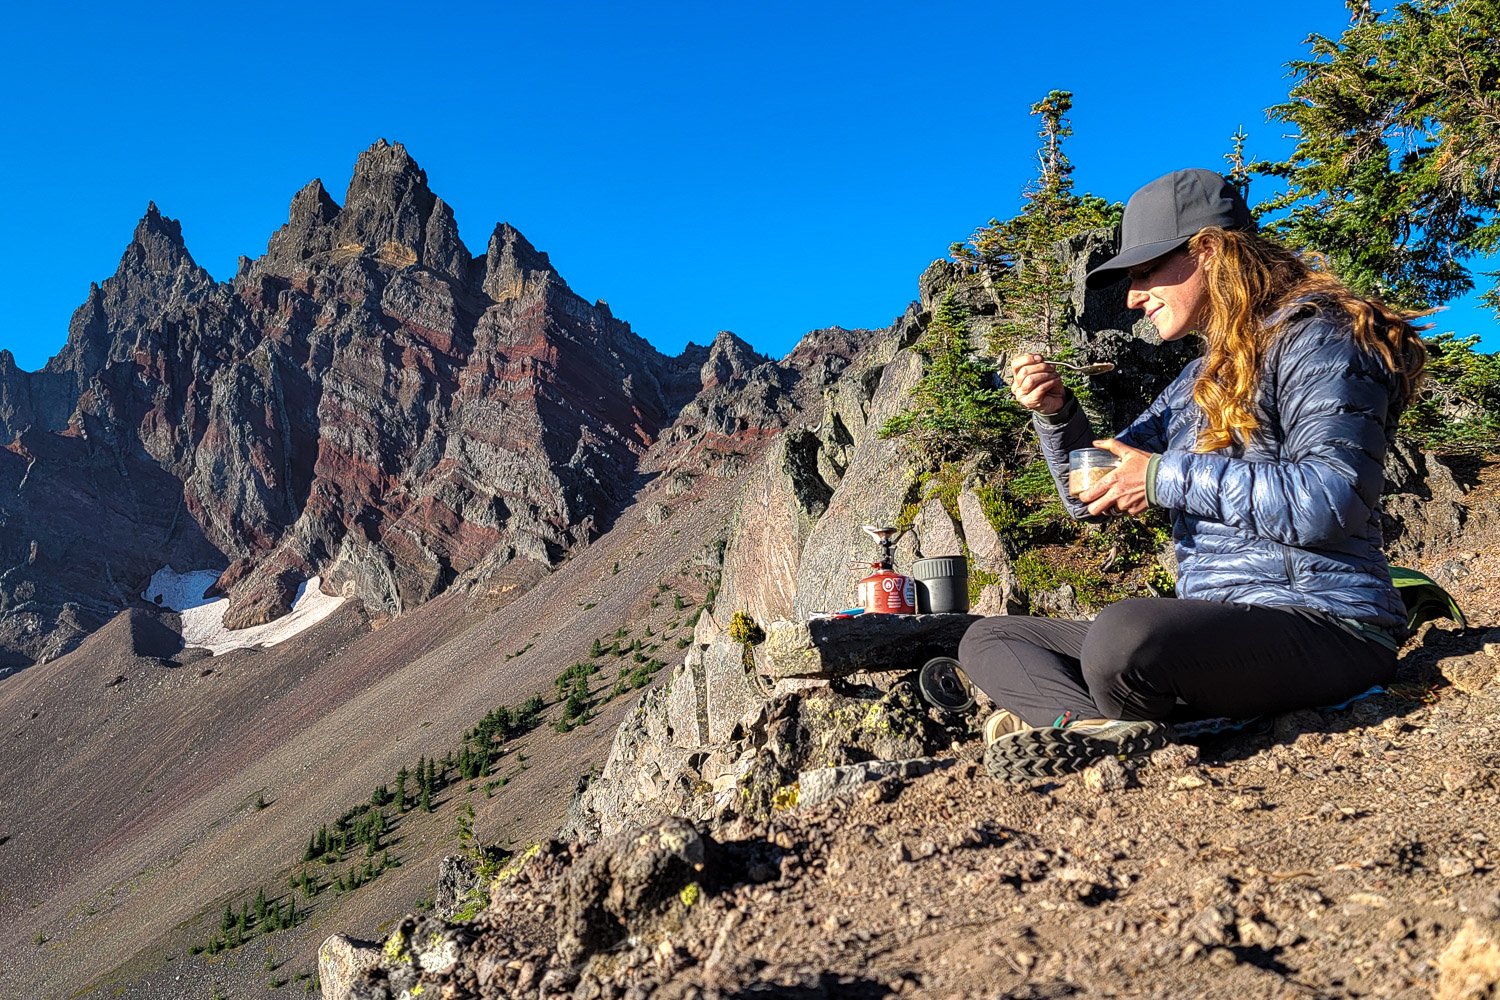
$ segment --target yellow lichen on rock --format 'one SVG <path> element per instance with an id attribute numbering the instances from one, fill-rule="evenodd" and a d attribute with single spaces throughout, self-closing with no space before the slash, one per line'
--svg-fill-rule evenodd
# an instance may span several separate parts
<path id="1" fill-rule="evenodd" d="M 515 876 L 526 863 L 537 856 L 540 852 L 541 847 L 540 843 L 533 843 L 524 851 L 517 855 L 496 874 L 490 885 L 506 881 Z"/>
<path id="2" fill-rule="evenodd" d="M 400 267 L 409 266 L 416 263 L 418 259 L 417 255 L 411 247 L 395 241 L 387 241 L 380 248 L 376 255 L 377 259 L 384 263 Z"/>
<path id="3" fill-rule="evenodd" d="M 797 806 L 800 796 L 800 787 L 798 783 L 794 782 L 776 790 L 772 797 L 772 809 L 778 811 L 791 810 Z"/>
<path id="4" fill-rule="evenodd" d="M 389 962 L 411 962 L 412 956 L 404 928 L 398 927 L 387 940 L 383 949 L 385 958 Z"/>

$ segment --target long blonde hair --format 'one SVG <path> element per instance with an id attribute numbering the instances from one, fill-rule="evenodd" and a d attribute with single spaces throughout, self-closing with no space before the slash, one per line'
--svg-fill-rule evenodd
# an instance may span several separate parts
<path id="1" fill-rule="evenodd" d="M 1196 234 L 1187 246 L 1203 268 L 1207 297 L 1207 316 L 1200 328 L 1206 340 L 1206 356 L 1193 390 L 1193 397 L 1207 419 L 1194 448 L 1199 452 L 1213 452 L 1236 441 L 1247 442 L 1259 424 L 1255 409 L 1255 395 L 1266 353 L 1298 310 L 1287 308 L 1302 299 L 1323 310 L 1338 309 L 1348 316 L 1351 336 L 1363 348 L 1378 354 L 1399 384 L 1392 413 L 1403 411 L 1415 392 L 1427 354 L 1412 320 L 1423 314 L 1398 312 L 1378 300 L 1359 296 L 1321 265 L 1252 233 L 1209 227 Z"/>

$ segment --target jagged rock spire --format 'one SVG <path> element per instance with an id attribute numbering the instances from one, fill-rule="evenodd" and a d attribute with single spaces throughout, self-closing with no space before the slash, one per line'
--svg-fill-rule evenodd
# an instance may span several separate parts
<path id="1" fill-rule="evenodd" d="M 499 223 L 491 236 L 485 262 L 483 290 L 494 301 L 501 302 L 519 298 L 529 291 L 548 281 L 562 282 L 546 253 L 539 251 L 517 230 L 508 223 Z"/>
<path id="2" fill-rule="evenodd" d="M 459 238 L 451 208 L 429 190 L 427 176 L 401 143 L 389 144 L 383 138 L 358 157 L 344 203 L 335 223 L 336 246 L 359 247 L 400 260 L 406 254 L 414 261 L 462 280 L 468 277 L 470 258 Z"/>
<path id="3" fill-rule="evenodd" d="M 339 213 L 339 208 L 320 180 L 315 178 L 296 193 L 291 202 L 287 221 L 270 239 L 265 256 L 257 263 L 262 269 L 277 273 L 292 273 L 333 250 L 333 224 Z"/>
<path id="4" fill-rule="evenodd" d="M 750 370 L 767 362 L 767 358 L 757 353 L 751 345 L 730 331 L 720 331 L 708 349 L 708 356 L 701 368 L 701 378 L 704 386 L 725 385 L 742 378 Z"/>
<path id="5" fill-rule="evenodd" d="M 358 156 L 342 208 L 334 201 L 318 178 L 310 182 L 293 197 L 286 224 L 272 236 L 265 255 L 252 266 L 255 271 L 287 275 L 322 264 L 368 255 L 390 266 L 421 265 L 467 283 L 471 272 L 472 258 L 461 242 L 452 209 L 429 189 L 426 174 L 401 144 L 380 140 Z"/>
<path id="6" fill-rule="evenodd" d="M 75 400 L 91 378 L 109 362 L 130 356 L 134 344 L 170 306 L 187 304 L 208 293 L 215 284 L 211 276 L 194 262 L 184 243 L 179 221 L 163 216 L 153 200 L 137 225 L 115 273 L 101 284 L 91 283 L 87 300 L 72 314 L 67 341 L 58 354 L 48 361 L 44 371 L 68 374 Z"/>
<path id="7" fill-rule="evenodd" d="M 160 276 L 169 275 L 184 265 L 196 268 L 196 264 L 187 250 L 182 236 L 180 223 L 161 214 L 155 202 L 151 200 L 144 215 L 135 228 L 132 239 L 122 258 L 118 274 L 130 271 L 143 271 Z"/>

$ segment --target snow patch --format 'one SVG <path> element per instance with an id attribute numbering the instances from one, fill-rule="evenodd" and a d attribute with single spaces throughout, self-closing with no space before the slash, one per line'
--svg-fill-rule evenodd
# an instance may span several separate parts
<path id="1" fill-rule="evenodd" d="M 324 595 L 319 588 L 320 577 L 315 576 L 299 585 L 291 611 L 280 618 L 262 625 L 230 630 L 222 622 L 229 605 L 228 598 L 206 598 L 205 593 L 219 577 L 219 570 L 202 570 L 178 573 L 165 566 L 153 576 L 143 596 L 145 600 L 170 608 L 180 613 L 185 646 L 206 648 L 216 656 L 235 649 L 273 646 L 302 632 L 326 618 L 344 602 L 344 598 Z"/>

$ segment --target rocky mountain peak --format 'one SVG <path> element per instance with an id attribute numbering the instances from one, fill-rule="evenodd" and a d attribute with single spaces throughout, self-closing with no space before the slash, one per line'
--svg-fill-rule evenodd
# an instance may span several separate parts
<path id="1" fill-rule="evenodd" d="M 314 179 L 297 192 L 292 199 L 286 223 L 271 236 L 265 256 L 251 265 L 252 269 L 277 274 L 288 275 L 307 268 L 311 262 L 324 257 L 333 249 L 334 241 L 333 225 L 339 214 L 339 206 L 328 193 L 320 179 Z"/>
<path id="2" fill-rule="evenodd" d="M 192 268 L 197 267 L 186 247 L 182 236 L 180 223 L 161 214 L 155 202 L 151 200 L 144 215 L 138 223 L 122 258 L 119 273 L 130 271 L 143 272 L 161 276 L 170 275 L 185 265 Z"/>
<path id="3" fill-rule="evenodd" d="M 729 331 L 720 331 L 708 349 L 708 355 L 701 368 L 701 378 L 705 388 L 720 385 L 726 385 L 743 379 L 747 372 L 770 360 L 755 351 L 753 347 L 741 338 Z"/>
<path id="4" fill-rule="evenodd" d="M 483 289 L 490 298 L 499 303 L 520 298 L 528 292 L 548 282 L 563 283 L 547 254 L 536 249 L 521 233 L 508 223 L 499 223 L 491 236 L 485 262 Z"/>
<path id="5" fill-rule="evenodd" d="M 326 190 L 320 178 L 315 178 L 296 193 L 292 199 L 289 216 L 289 223 L 328 225 L 332 223 L 338 215 L 339 207 Z"/>
<path id="6" fill-rule="evenodd" d="M 387 259 L 417 263 L 462 280 L 467 277 L 470 257 L 460 241 L 452 209 L 430 190 L 426 175 L 400 143 L 388 144 L 383 138 L 358 157 L 342 208 L 336 220 L 335 246 L 357 252 L 373 252 Z"/>
<path id="7" fill-rule="evenodd" d="M 215 285 L 213 278 L 192 259 L 183 240 L 179 221 L 164 216 L 153 201 L 136 227 L 115 274 L 100 284 L 92 282 L 86 301 L 72 314 L 67 343 L 45 366 L 44 372 L 68 375 L 65 381 L 70 383 L 68 408 L 80 398 L 89 381 L 109 363 L 129 357 L 135 344 L 159 325 L 162 316 L 178 309 L 190 308 L 207 296 Z"/>

